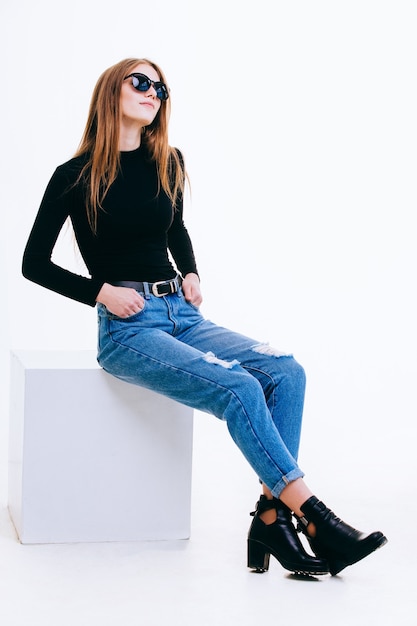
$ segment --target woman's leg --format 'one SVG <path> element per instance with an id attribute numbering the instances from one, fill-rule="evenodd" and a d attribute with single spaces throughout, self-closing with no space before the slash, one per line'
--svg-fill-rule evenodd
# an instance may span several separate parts
<path id="1" fill-rule="evenodd" d="M 209 352 L 221 359 L 231 362 L 236 359 L 244 369 L 258 380 L 262 387 L 266 403 L 276 427 L 293 458 L 297 460 L 299 449 L 305 389 L 305 374 L 303 368 L 297 363 L 293 357 L 267 345 L 204 320 L 201 324 L 188 330 L 184 339 L 202 351 Z M 260 514 L 261 519 L 267 523 L 273 523 L 276 518 L 276 509 L 269 509 Z M 297 492 L 306 496 L 300 503 L 312 495 L 303 482 L 304 488 L 297 487 Z M 268 487 L 263 483 L 263 493 L 267 498 L 272 499 L 273 495 Z M 287 492 L 291 500 L 291 504 L 295 505 L 295 499 Z"/>
<path id="2" fill-rule="evenodd" d="M 285 486 L 303 474 L 275 426 L 267 406 L 261 383 L 235 360 L 222 359 L 209 350 L 203 351 L 191 345 L 197 337 L 210 330 L 213 336 L 215 329 L 214 324 L 209 328 L 206 322 L 195 309 L 174 295 L 164 298 L 152 297 L 146 301 L 144 310 L 128 319 L 121 319 L 109 314 L 101 304 L 98 308 L 100 323 L 98 360 L 104 369 L 123 380 L 149 388 L 190 406 L 215 415 L 226 421 L 230 434 L 257 474 L 270 488 L 276 497 Z"/>
<path id="3" fill-rule="evenodd" d="M 313 496 L 301 479 L 303 474 L 280 433 L 273 418 L 275 403 L 271 400 L 277 387 L 275 377 L 269 393 L 265 393 L 265 385 L 258 379 L 265 378 L 265 363 L 261 368 L 251 365 L 251 356 L 265 352 L 257 344 L 236 350 L 236 343 L 252 341 L 214 326 L 202 318 L 198 311 L 176 296 L 147 299 L 144 310 L 128 319 L 121 319 L 107 313 L 102 305 L 98 306 L 100 323 L 98 360 L 105 370 L 126 381 L 147 387 L 193 407 L 213 414 L 226 421 L 230 434 L 264 484 L 275 498 L 279 498 L 300 516 L 313 549 L 318 556 L 328 559 L 331 573 L 335 573 L 362 558 L 387 541 L 380 532 L 366 536 L 345 524 Z M 296 429 L 285 430 L 285 426 L 292 421 L 286 417 L 280 427 L 285 431 L 288 444 L 297 454 L 302 411 L 296 410 Z M 252 538 L 252 545 L 257 547 L 256 556 L 273 549 Z M 280 395 L 289 395 L 284 404 L 291 408 L 291 395 L 285 385 L 279 389 Z M 276 363 L 295 363 L 293 359 L 272 354 Z M 313 527 L 318 538 L 313 538 L 309 532 Z M 280 382 L 290 377 L 283 375 L 281 366 Z M 316 559 L 318 569 L 324 560 Z M 215 350 L 206 350 L 210 344 Z M 242 358 L 245 351 L 248 358 Z M 308 571 L 307 565 L 302 571 Z"/>
<path id="4" fill-rule="evenodd" d="M 313 494 L 303 479 L 299 478 L 292 482 L 283 489 L 279 497 L 281 501 L 293 511 L 296 516 L 300 517 L 304 516 L 300 508 Z M 263 484 L 263 493 L 268 499 L 273 498 L 271 491 Z M 314 537 L 315 529 L 313 523 L 308 529 L 310 534 Z"/>
<path id="5" fill-rule="evenodd" d="M 386 543 L 386 539 L 380 531 L 366 535 L 347 525 L 338 518 L 314 496 L 301 476 L 283 486 L 276 500 L 277 491 L 269 489 L 267 481 L 263 483 L 264 497 L 267 501 L 261 499 L 257 506 L 257 511 L 249 533 L 249 561 L 259 562 L 262 555 L 279 547 L 281 554 L 274 552 L 284 566 L 291 569 L 283 554 L 293 562 L 292 568 L 298 567 L 299 571 L 323 573 L 323 560 L 314 560 L 305 553 L 294 533 L 291 521 L 291 510 L 299 520 L 299 524 L 307 536 L 316 556 L 327 559 L 331 573 L 336 574 L 348 565 L 355 563 Z M 202 350 L 210 350 L 219 358 L 230 361 L 234 359 L 261 384 L 267 406 L 275 426 L 292 457 L 296 460 L 298 456 L 304 397 L 305 383 L 304 371 L 294 359 L 264 344 L 259 344 L 248 338 L 205 321 L 200 324 L 197 335 L 192 341 Z M 193 336 L 193 328 L 187 333 Z"/>

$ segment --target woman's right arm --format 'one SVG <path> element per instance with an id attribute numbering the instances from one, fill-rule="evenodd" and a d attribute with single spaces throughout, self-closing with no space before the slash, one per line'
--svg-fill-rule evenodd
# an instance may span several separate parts
<path id="1" fill-rule="evenodd" d="M 52 258 L 53 250 L 61 230 L 70 213 L 73 203 L 77 201 L 77 192 L 65 166 L 60 166 L 55 171 L 46 189 L 23 255 L 22 272 L 26 278 L 42 286 L 68 297 L 91 306 L 95 306 L 97 296 L 104 282 L 73 273 L 53 263 Z"/>
<path id="2" fill-rule="evenodd" d="M 53 250 L 60 232 L 71 211 L 77 203 L 82 202 L 74 187 L 74 181 L 67 175 L 64 166 L 57 168 L 48 185 L 43 198 L 26 246 L 23 257 L 22 270 L 24 277 L 42 286 L 68 297 L 91 306 L 95 306 L 97 302 L 104 304 L 111 312 L 120 317 L 127 317 L 141 310 L 144 304 L 142 296 L 133 289 L 113 286 L 107 283 L 78 275 L 67 270 L 53 263 L 52 258 Z M 88 221 L 86 217 L 84 228 L 89 229 Z"/>

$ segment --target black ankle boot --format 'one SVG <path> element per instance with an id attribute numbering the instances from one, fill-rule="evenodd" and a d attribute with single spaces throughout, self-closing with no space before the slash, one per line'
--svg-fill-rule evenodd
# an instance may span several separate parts
<path id="1" fill-rule="evenodd" d="M 259 572 L 266 572 L 269 567 L 270 553 L 274 556 L 285 569 L 297 573 L 317 575 L 330 573 L 326 559 L 311 556 L 304 549 L 293 524 L 291 511 L 278 499 L 269 500 L 262 495 L 256 507 L 256 511 L 250 514 L 254 516 L 248 535 L 248 567 Z M 265 524 L 259 517 L 262 513 L 271 509 L 275 509 L 277 514 L 277 520 L 271 524 Z"/>
<path id="2" fill-rule="evenodd" d="M 367 535 L 346 524 L 313 495 L 300 507 L 305 517 L 298 518 L 299 523 L 298 527 L 307 537 L 313 551 L 317 556 L 327 559 L 331 575 L 335 575 L 349 565 L 354 564 L 385 544 L 388 539 L 379 531 Z M 311 522 L 315 525 L 316 533 L 314 537 L 310 537 L 307 531 L 307 526 Z"/>

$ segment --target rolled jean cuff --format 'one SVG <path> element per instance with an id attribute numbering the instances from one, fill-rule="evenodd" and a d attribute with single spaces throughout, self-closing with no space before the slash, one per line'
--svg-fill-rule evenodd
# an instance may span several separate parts
<path id="1" fill-rule="evenodd" d="M 300 478 L 304 478 L 304 473 L 298 467 L 287 474 L 283 476 L 280 480 L 274 487 L 270 489 L 274 497 L 278 498 L 286 486 L 292 482 Z"/>

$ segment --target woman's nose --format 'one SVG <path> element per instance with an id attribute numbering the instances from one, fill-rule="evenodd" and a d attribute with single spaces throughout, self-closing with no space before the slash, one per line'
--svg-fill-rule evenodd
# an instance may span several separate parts
<path id="1" fill-rule="evenodd" d="M 155 89 L 154 84 L 151 84 L 151 85 L 146 93 L 147 96 L 151 96 L 155 98 L 157 97 L 157 94 Z"/>

